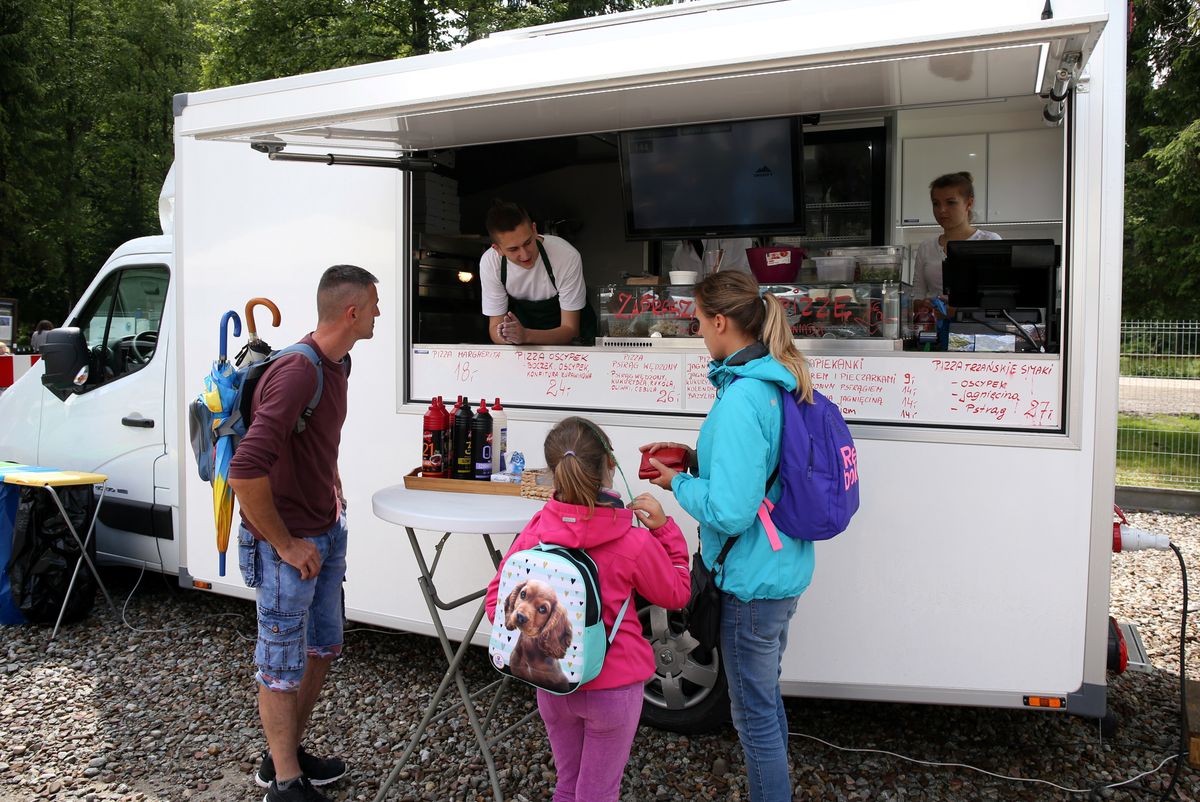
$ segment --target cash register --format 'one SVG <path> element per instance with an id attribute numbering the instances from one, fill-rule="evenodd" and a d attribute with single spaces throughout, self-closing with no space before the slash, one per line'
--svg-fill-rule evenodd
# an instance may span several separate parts
<path id="1" fill-rule="evenodd" d="M 943 268 L 943 284 L 952 313 L 948 323 L 947 349 L 963 351 L 1057 351 L 1056 302 L 1056 280 L 1061 250 L 1052 240 L 1041 240 L 982 240 L 949 242 Z"/>

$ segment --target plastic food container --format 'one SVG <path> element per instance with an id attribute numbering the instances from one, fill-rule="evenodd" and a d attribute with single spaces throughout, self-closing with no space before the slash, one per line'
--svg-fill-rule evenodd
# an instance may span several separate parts
<path id="1" fill-rule="evenodd" d="M 902 256 L 898 254 L 861 255 L 856 259 L 857 271 L 857 280 L 861 282 L 895 282 L 900 280 Z"/>
<path id="2" fill-rule="evenodd" d="M 698 276 L 697 271 L 677 271 L 673 270 L 669 271 L 669 278 L 672 285 L 690 285 L 695 284 Z"/>
<path id="3" fill-rule="evenodd" d="M 782 246 L 756 247 L 746 249 L 747 259 L 752 273 L 760 284 L 769 284 L 776 283 L 787 284 L 794 280 L 806 255 L 805 249 L 796 247 Z"/>
<path id="4" fill-rule="evenodd" d="M 831 248 L 827 250 L 827 255 L 832 256 L 849 256 L 855 258 L 872 255 L 880 255 L 899 256 L 903 258 L 905 251 L 905 246 L 855 246 L 851 247 Z"/>
<path id="5" fill-rule="evenodd" d="M 849 282 L 854 281 L 855 261 L 854 257 L 840 256 L 830 257 L 812 257 L 816 268 L 818 280 L 824 282 L 830 281 Z"/>

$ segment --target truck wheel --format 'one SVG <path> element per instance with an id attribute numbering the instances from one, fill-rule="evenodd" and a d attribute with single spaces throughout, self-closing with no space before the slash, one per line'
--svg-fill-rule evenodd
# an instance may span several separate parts
<path id="1" fill-rule="evenodd" d="M 683 626 L 683 613 L 669 612 L 657 606 L 648 605 L 639 609 L 638 614 L 645 635 L 655 654 L 655 674 L 645 684 L 642 723 L 661 729 L 686 734 L 698 734 L 719 729 L 729 721 L 729 700 L 724 668 L 717 647 L 706 655 Z"/>

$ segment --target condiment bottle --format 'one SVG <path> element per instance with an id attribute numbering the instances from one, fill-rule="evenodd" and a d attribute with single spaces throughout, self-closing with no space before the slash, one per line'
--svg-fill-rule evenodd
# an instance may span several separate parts
<path id="1" fill-rule="evenodd" d="M 493 421 L 488 409 L 485 399 L 482 399 L 472 422 L 473 479 L 485 481 L 490 480 L 491 472 L 493 441 Z"/>
<path id="2" fill-rule="evenodd" d="M 474 471 L 474 455 L 472 445 L 472 424 L 474 416 L 468 403 L 464 403 L 458 409 L 453 418 L 453 428 L 454 460 L 452 474 L 453 479 L 468 480 L 473 479 Z"/>
<path id="3" fill-rule="evenodd" d="M 492 453 L 492 473 L 500 473 L 507 469 L 505 463 L 507 456 L 507 415 L 501 405 L 500 399 L 497 397 L 491 411 L 493 432 Z"/>
<path id="4" fill-rule="evenodd" d="M 448 421 L 444 406 L 439 406 L 440 398 L 434 398 L 424 416 L 424 425 L 422 451 L 422 475 L 431 478 L 442 478 L 446 476 L 445 454 L 446 436 Z"/>
<path id="5" fill-rule="evenodd" d="M 453 431 L 455 418 L 463 402 L 463 396 L 459 395 L 454 406 L 447 411 L 447 429 L 445 439 L 445 455 L 444 460 L 446 476 L 452 478 L 454 477 L 455 460 L 455 448 Z"/>

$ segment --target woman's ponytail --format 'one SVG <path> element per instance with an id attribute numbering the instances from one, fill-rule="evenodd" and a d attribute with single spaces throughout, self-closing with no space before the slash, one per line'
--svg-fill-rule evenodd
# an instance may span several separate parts
<path id="1" fill-rule="evenodd" d="M 796 395 L 808 403 L 813 403 L 813 388 L 809 369 L 805 358 L 795 346 L 787 316 L 782 304 L 777 297 L 769 293 L 764 296 L 766 307 L 766 318 L 760 338 L 774 359 L 785 367 L 795 376 L 797 383 Z"/>
<path id="2" fill-rule="evenodd" d="M 707 316 L 721 314 L 733 321 L 744 331 L 764 344 L 773 358 L 793 374 L 797 382 L 796 395 L 809 403 L 813 402 L 811 377 L 805 357 L 795 346 L 785 310 L 777 297 L 770 293 L 760 295 L 759 286 L 749 274 L 738 271 L 723 271 L 709 275 L 693 289 L 695 302 Z"/>

